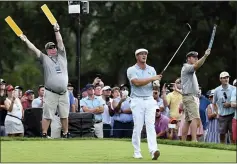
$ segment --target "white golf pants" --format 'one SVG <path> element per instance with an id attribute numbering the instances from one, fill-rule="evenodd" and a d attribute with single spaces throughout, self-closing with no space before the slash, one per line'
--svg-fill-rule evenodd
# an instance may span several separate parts
<path id="1" fill-rule="evenodd" d="M 156 108 L 158 107 L 157 103 L 154 99 L 153 97 L 146 98 L 142 98 L 138 97 L 140 98 L 132 98 L 130 106 L 132 111 L 134 123 L 134 126 L 132 138 L 132 143 L 134 148 L 134 152 L 135 154 L 139 154 L 141 151 L 140 147 L 141 133 L 144 123 L 145 121 L 147 137 L 148 147 L 149 151 L 151 154 L 158 150 L 157 142 L 156 137 L 155 125 L 155 120 Z"/>

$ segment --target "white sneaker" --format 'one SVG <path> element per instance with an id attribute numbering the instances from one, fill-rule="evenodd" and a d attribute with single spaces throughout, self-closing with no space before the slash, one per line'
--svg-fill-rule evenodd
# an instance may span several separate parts
<path id="1" fill-rule="evenodd" d="M 134 153 L 133 158 L 138 159 L 142 159 L 143 158 L 141 154 L 141 153 Z"/>

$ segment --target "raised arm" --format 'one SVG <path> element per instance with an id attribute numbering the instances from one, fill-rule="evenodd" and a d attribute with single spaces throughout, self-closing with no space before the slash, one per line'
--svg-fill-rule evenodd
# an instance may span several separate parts
<path id="1" fill-rule="evenodd" d="M 209 56 L 211 49 L 207 49 L 205 52 L 204 56 L 197 61 L 194 65 L 194 69 L 195 71 L 199 69 L 204 63 L 207 57 Z"/>
<path id="2" fill-rule="evenodd" d="M 21 40 L 25 42 L 29 49 L 33 51 L 37 56 L 39 58 L 41 54 L 41 51 L 37 48 L 36 48 L 34 44 L 31 43 L 25 35 L 21 35 L 23 36 L 20 36 Z"/>
<path id="3" fill-rule="evenodd" d="M 57 44 L 57 46 L 62 52 L 64 48 L 63 40 L 62 37 L 60 33 L 60 28 L 58 24 L 56 23 L 53 28 L 54 28 L 56 38 Z"/>

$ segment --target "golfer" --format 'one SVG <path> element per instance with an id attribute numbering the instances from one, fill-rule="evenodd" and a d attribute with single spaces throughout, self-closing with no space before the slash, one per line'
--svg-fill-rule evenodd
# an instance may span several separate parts
<path id="1" fill-rule="evenodd" d="M 45 91 L 43 99 L 44 100 L 43 105 L 42 133 L 42 138 L 49 138 L 47 132 L 50 122 L 55 114 L 58 106 L 59 113 L 58 113 L 61 119 L 62 126 L 63 130 L 63 138 L 69 138 L 68 127 L 69 103 L 67 87 L 68 83 L 68 79 L 67 60 L 65 48 L 63 42 L 61 35 L 59 31 L 59 25 L 57 24 L 53 27 L 54 29 L 57 43 L 57 47 L 53 42 L 48 42 L 45 46 L 46 54 L 44 54 L 38 49 L 29 41 L 25 35 L 21 36 L 21 39 L 25 42 L 29 49 L 31 49 L 37 56 L 41 62 L 43 66 L 44 70 L 44 81 Z"/>
<path id="2" fill-rule="evenodd" d="M 156 72 L 154 68 L 146 64 L 147 56 L 149 51 L 145 49 L 139 49 L 135 51 L 135 57 L 137 61 L 135 65 L 128 68 L 127 71 L 127 76 L 130 82 L 131 88 L 131 101 L 130 106 L 132 111 L 134 123 L 133 133 L 132 138 L 132 142 L 134 149 L 134 153 L 133 158 L 142 158 L 140 146 L 141 134 L 142 129 L 145 121 L 147 135 L 147 139 L 149 151 L 152 157 L 152 160 L 157 160 L 160 154 L 157 144 L 155 126 L 154 127 L 155 119 L 155 115 L 157 106 L 157 102 L 153 99 L 153 87 L 152 82 L 156 80 L 161 80 L 162 75 L 156 75 Z"/>
<path id="3" fill-rule="evenodd" d="M 197 141 L 197 129 L 200 124 L 199 103 L 199 99 L 198 95 L 199 91 L 199 86 L 196 74 L 195 73 L 204 63 L 206 59 L 209 55 L 211 50 L 207 49 L 204 55 L 201 59 L 198 60 L 198 52 L 193 51 L 189 52 L 186 56 L 186 61 L 188 62 L 184 64 L 181 71 L 181 81 L 183 105 L 185 117 L 185 121 L 182 128 L 182 140 L 185 141 L 187 137 L 187 134 L 190 126 L 191 131 L 192 141 L 198 142 Z"/>

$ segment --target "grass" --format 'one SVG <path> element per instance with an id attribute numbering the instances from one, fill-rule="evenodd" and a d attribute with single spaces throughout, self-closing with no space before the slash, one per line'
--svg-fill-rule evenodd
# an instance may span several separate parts
<path id="1" fill-rule="evenodd" d="M 107 140 L 83 139 L 81 140 L 38 140 L 18 141 L 14 141 L 10 142 L 6 141 L 1 141 L 1 152 L 2 162 L 137 162 L 156 162 L 158 161 L 152 161 L 148 151 L 147 144 L 146 142 L 141 143 L 141 147 L 142 151 L 143 159 L 132 159 L 133 152 L 133 148 L 131 142 L 127 142 L 123 140 Z M 161 154 L 158 162 L 225 162 L 236 162 L 236 152 L 234 151 L 213 149 L 202 148 L 188 147 L 172 145 L 158 144 Z M 14 151 L 14 157 L 12 154 Z"/>

